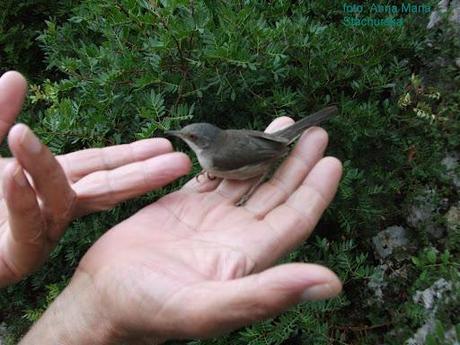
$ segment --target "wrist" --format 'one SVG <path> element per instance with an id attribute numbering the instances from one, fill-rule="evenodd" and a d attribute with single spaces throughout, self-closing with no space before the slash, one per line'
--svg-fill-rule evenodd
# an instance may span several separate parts
<path id="1" fill-rule="evenodd" d="M 120 343 L 120 338 L 108 319 L 103 314 L 103 310 L 93 285 L 90 277 L 86 274 L 76 274 L 70 283 L 48 308 L 39 320 L 35 323 L 31 329 L 21 341 L 20 345 L 36 344 L 39 338 L 41 344 L 84 345 L 114 345 Z"/>

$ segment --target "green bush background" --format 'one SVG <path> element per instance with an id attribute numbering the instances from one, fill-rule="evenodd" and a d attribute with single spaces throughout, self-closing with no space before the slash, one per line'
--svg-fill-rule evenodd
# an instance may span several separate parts
<path id="1" fill-rule="evenodd" d="M 116 144 L 161 135 L 165 129 L 180 127 L 193 121 L 208 121 L 223 127 L 263 129 L 274 117 L 285 115 L 298 119 L 330 103 L 339 104 L 340 115 L 325 125 L 330 135 L 328 153 L 344 161 L 344 175 L 337 195 L 310 240 L 283 260 L 321 263 L 336 271 L 344 283 L 344 294 L 332 300 L 300 305 L 275 318 L 212 340 L 189 342 L 193 344 L 398 344 L 412 335 L 428 316 L 421 306 L 411 300 L 415 291 L 427 288 L 440 277 L 458 283 L 460 232 L 451 231 L 440 239 L 433 238 L 423 226 L 412 228 L 406 224 L 407 211 L 423 188 L 434 188 L 438 197 L 447 201 L 434 212 L 433 219 L 443 227 L 445 211 L 460 198 L 440 163 L 446 153 L 458 151 L 460 142 L 460 76 L 453 60 L 459 56 L 460 45 L 455 27 L 450 26 L 444 14 L 442 29 L 426 31 L 428 14 L 405 14 L 403 27 L 348 27 L 343 24 L 343 1 L 184 1 L 124 0 L 34 1 L 7 1 L 0 24 L 0 70 L 17 69 L 31 80 L 28 102 L 20 120 L 29 124 L 55 153 Z M 102 233 L 144 205 L 179 186 L 185 178 L 168 187 L 108 211 L 74 221 L 43 269 L 23 281 L 0 292 L 0 317 L 8 326 L 8 342 L 14 344 L 66 285 L 82 255 Z M 402 276 L 379 276 L 379 263 L 372 246 L 372 237 L 388 226 L 396 224 L 408 227 L 412 245 L 384 262 L 396 270 L 405 270 Z M 435 344 L 442 343 L 443 331 L 454 326 L 460 333 L 460 298 L 454 297 L 436 313 L 437 327 L 428 340 Z M 382 301 L 375 297 L 375 292 L 367 283 L 380 278 L 387 282 Z M 200 169 L 194 159 L 194 174 Z"/>

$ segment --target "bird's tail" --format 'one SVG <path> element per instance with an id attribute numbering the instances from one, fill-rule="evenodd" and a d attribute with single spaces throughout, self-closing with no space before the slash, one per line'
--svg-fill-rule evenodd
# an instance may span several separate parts
<path id="1" fill-rule="evenodd" d="M 286 128 L 273 133 L 272 134 L 288 139 L 290 143 L 297 139 L 307 128 L 318 125 L 322 122 L 335 115 L 338 113 L 338 108 L 335 106 L 329 106 L 322 109 L 296 122 L 292 125 Z"/>

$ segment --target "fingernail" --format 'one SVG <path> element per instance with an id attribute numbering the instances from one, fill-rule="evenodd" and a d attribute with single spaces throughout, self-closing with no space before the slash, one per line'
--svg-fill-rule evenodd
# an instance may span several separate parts
<path id="1" fill-rule="evenodd" d="M 305 289 L 301 296 L 301 300 L 303 301 L 320 300 L 329 298 L 333 297 L 337 295 L 337 292 L 332 287 L 329 283 L 324 283 L 322 284 L 314 285 Z"/>
<path id="2" fill-rule="evenodd" d="M 27 130 L 25 135 L 23 139 L 23 144 L 26 149 L 27 150 L 31 153 L 34 154 L 38 154 L 41 150 L 42 149 L 42 145 L 38 138 L 37 138 L 31 130 Z"/>
<path id="3" fill-rule="evenodd" d="M 22 187 L 26 186 L 27 182 L 24 172 L 23 172 L 21 167 L 18 166 L 14 172 L 13 174 L 13 178 L 17 185 L 18 185 L 21 187 Z"/>

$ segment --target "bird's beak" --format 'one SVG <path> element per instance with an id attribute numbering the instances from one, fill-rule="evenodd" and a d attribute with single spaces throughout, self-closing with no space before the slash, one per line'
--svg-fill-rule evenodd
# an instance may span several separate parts
<path id="1" fill-rule="evenodd" d="M 165 135 L 168 136 L 173 136 L 181 138 L 182 136 L 182 135 L 181 131 L 175 130 L 168 130 L 170 131 L 165 131 Z"/>

